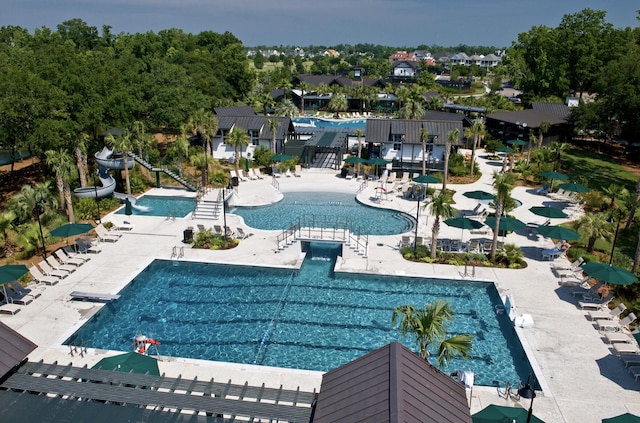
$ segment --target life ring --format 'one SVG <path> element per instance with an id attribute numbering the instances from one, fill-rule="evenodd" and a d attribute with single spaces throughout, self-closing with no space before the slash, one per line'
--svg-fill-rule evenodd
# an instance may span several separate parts
<path id="1" fill-rule="evenodd" d="M 144 336 L 135 338 L 133 345 L 134 351 L 144 355 L 148 349 L 152 345 L 156 345 L 154 346 L 160 345 L 160 342 L 156 340 Z"/>

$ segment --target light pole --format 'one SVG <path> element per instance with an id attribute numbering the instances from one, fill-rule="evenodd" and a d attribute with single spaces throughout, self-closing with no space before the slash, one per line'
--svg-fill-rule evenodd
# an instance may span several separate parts
<path id="1" fill-rule="evenodd" d="M 42 246 L 43 252 L 42 250 L 43 257 L 46 261 L 46 247 L 40 218 L 40 214 L 44 211 L 44 204 L 46 204 L 46 201 L 42 198 L 41 194 L 40 197 L 38 201 L 36 202 L 34 210 L 37 218 Z"/>
<path id="2" fill-rule="evenodd" d="M 97 204 L 98 223 L 101 224 L 101 214 L 99 204 L 98 191 L 95 178 L 94 176 L 94 187 L 96 206 Z"/>
<path id="3" fill-rule="evenodd" d="M 530 423 L 532 415 L 533 409 L 533 401 L 536 396 L 535 392 L 529 382 L 531 375 L 529 375 L 526 382 L 525 386 L 519 389 L 518 392 L 519 395 L 524 398 L 530 399 L 530 405 L 528 411 L 526 423 Z M 535 375 L 534 377 L 534 385 L 535 383 Z"/>
<path id="4" fill-rule="evenodd" d="M 414 259 L 415 259 L 417 252 L 417 242 L 418 236 L 419 216 L 420 196 L 418 195 L 417 199 L 416 224 L 414 240 Z"/>

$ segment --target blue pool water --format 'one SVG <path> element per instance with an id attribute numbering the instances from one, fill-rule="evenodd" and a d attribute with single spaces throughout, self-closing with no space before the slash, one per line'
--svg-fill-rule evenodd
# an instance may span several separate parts
<path id="1" fill-rule="evenodd" d="M 144 195 L 137 199 L 136 204 L 137 208 L 133 207 L 133 215 L 154 216 L 163 216 L 165 217 L 169 215 L 179 217 L 185 217 L 195 209 L 195 199 L 186 197 L 176 197 Z M 123 206 L 115 214 L 124 214 L 125 210 Z"/>
<path id="2" fill-rule="evenodd" d="M 337 128 L 354 130 L 359 129 L 364 130 L 366 126 L 366 119 L 356 119 L 334 120 L 329 120 L 311 117 L 295 117 L 291 119 L 294 124 L 300 124 L 320 128 Z"/>
<path id="3" fill-rule="evenodd" d="M 422 306 L 439 298 L 449 301 L 455 312 L 455 319 L 449 326 L 449 335 L 468 333 L 475 335 L 471 360 L 453 360 L 445 371 L 470 370 L 476 374 L 476 384 L 492 386 L 496 383 L 523 381 L 532 371 L 508 318 L 495 312 L 500 299 L 493 284 L 417 278 L 332 273 L 339 247 L 331 244 L 313 244 L 299 271 L 279 269 L 155 260 L 122 291 L 119 299 L 106 305 L 65 343 L 109 350 L 130 351 L 134 334 L 144 334 L 160 341 L 160 355 L 323 371 L 330 370 L 396 340 L 411 348 L 415 347 L 412 339 L 402 339 L 390 325 L 393 308 L 406 304 Z"/>
<path id="4" fill-rule="evenodd" d="M 297 223 L 299 218 L 304 215 L 307 222 L 312 215 L 317 222 L 325 222 L 324 217 L 328 216 L 327 225 L 333 227 L 336 223 L 350 222 L 354 232 L 369 235 L 390 235 L 404 233 L 410 231 L 414 228 L 414 219 L 407 214 L 393 210 L 376 208 L 360 204 L 355 198 L 354 194 L 342 193 L 310 192 L 287 192 L 281 201 L 272 205 L 256 207 L 235 207 L 227 211 L 242 217 L 247 225 L 256 229 L 273 230 L 281 230 L 287 228 L 293 223 Z"/>

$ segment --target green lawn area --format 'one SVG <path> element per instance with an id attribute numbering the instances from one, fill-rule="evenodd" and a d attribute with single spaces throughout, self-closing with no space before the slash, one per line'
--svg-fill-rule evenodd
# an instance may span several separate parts
<path id="1" fill-rule="evenodd" d="M 638 177 L 620 165 L 617 160 L 613 157 L 582 149 L 576 148 L 572 148 L 562 154 L 561 166 L 564 172 L 571 176 L 573 180 L 596 190 L 600 191 L 612 184 L 621 185 L 633 192 L 635 188 Z"/>

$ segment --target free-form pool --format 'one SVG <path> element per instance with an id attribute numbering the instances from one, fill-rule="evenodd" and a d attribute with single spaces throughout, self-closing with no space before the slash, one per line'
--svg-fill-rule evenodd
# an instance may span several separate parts
<path id="1" fill-rule="evenodd" d="M 415 222 L 414 218 L 404 213 L 393 210 L 372 207 L 359 203 L 355 198 L 354 194 L 321 192 L 285 192 L 283 200 L 271 205 L 255 207 L 235 207 L 226 211 L 241 216 L 247 225 L 256 229 L 275 230 L 282 230 L 297 222 L 300 216 L 316 216 L 318 221 L 322 221 L 325 216 L 332 222 L 343 222 L 347 221 L 353 224 L 353 232 L 369 235 L 390 235 L 403 233 L 413 230 Z"/>
<path id="2" fill-rule="evenodd" d="M 308 126 L 320 128 L 335 128 L 349 130 L 354 130 L 359 129 L 364 130 L 366 126 L 366 119 L 355 119 L 333 120 L 311 117 L 293 117 L 292 121 L 294 125 Z"/>
<path id="3" fill-rule="evenodd" d="M 138 198 L 132 210 L 134 215 L 153 216 L 165 216 L 185 217 L 195 209 L 195 198 L 172 196 L 162 196 L 144 195 Z M 125 208 L 121 207 L 115 214 L 125 214 Z"/>
<path id="4" fill-rule="evenodd" d="M 501 302 L 494 285 L 489 283 L 351 274 L 335 274 L 332 270 L 340 247 L 332 244 L 313 244 L 300 271 L 280 269 L 156 260 L 144 270 L 120 293 L 121 297 L 105 306 L 65 343 L 104 349 L 131 351 L 133 335 L 144 334 L 160 341 L 159 351 L 161 355 L 312 370 L 327 371 L 357 358 L 394 340 L 399 340 L 408 347 L 416 348 L 412 339 L 404 339 L 390 326 L 393 308 L 405 304 L 423 306 L 439 298 L 449 301 L 456 314 L 448 335 L 469 333 L 474 335 L 472 358 L 468 360 L 453 360 L 445 371 L 470 370 L 476 374 L 476 384 L 493 386 L 497 383 L 524 381 L 532 370 L 507 315 L 495 313 Z"/>

